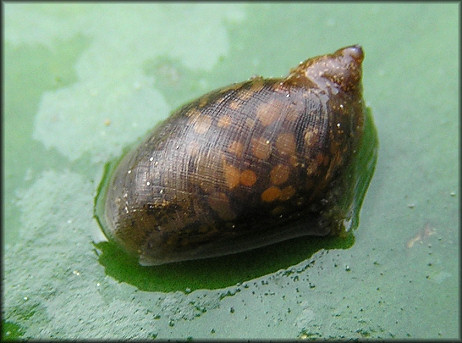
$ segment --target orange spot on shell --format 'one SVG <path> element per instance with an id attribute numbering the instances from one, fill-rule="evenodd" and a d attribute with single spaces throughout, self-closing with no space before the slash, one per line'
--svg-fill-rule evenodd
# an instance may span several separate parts
<path id="1" fill-rule="evenodd" d="M 278 137 L 276 141 L 276 147 L 281 154 L 286 154 L 290 155 L 295 154 L 295 152 L 296 144 L 294 135 L 291 133 L 283 133 L 278 136 Z"/>
<path id="2" fill-rule="evenodd" d="M 223 115 L 218 121 L 217 126 L 223 128 L 224 128 L 228 127 L 231 123 L 232 120 L 230 116 L 226 115 Z"/>
<path id="3" fill-rule="evenodd" d="M 191 156 L 195 156 L 199 153 L 200 147 L 200 145 L 196 142 L 191 142 L 186 148 L 189 155 Z"/>
<path id="4" fill-rule="evenodd" d="M 239 93 L 239 99 L 243 102 L 247 101 L 249 99 L 254 96 L 255 93 L 256 92 L 251 89 L 249 90 L 241 90 L 243 91 Z"/>
<path id="5" fill-rule="evenodd" d="M 272 186 L 267 189 L 261 194 L 261 199 L 265 202 L 272 202 L 276 200 L 280 197 L 282 192 L 281 191 L 278 187 Z"/>
<path id="6" fill-rule="evenodd" d="M 196 169 L 192 172 L 196 175 L 202 175 L 205 177 L 193 177 L 189 180 L 196 185 L 199 185 L 202 190 L 207 193 L 211 192 L 216 188 L 217 184 L 217 177 L 221 179 L 224 177 L 224 173 L 223 168 L 224 167 L 223 158 L 217 157 L 221 153 L 215 149 L 210 149 L 208 155 L 204 155 L 199 150 L 197 155 L 193 158 L 196 164 Z M 172 183 L 171 188 L 175 190 L 176 185 L 175 181 L 170 178 L 168 179 Z"/>
<path id="7" fill-rule="evenodd" d="M 236 141 L 232 141 L 234 142 L 231 142 L 228 148 L 228 152 L 229 152 L 240 158 L 242 156 L 244 149 L 244 145 L 240 142 Z"/>
<path id="8" fill-rule="evenodd" d="M 290 172 L 290 167 L 286 165 L 280 164 L 278 164 L 272 169 L 270 173 L 270 177 L 271 183 L 275 185 L 279 185 L 284 183 L 288 180 Z"/>
<path id="9" fill-rule="evenodd" d="M 249 169 L 247 169 L 242 172 L 240 176 L 240 183 L 246 186 L 248 186 L 250 187 L 254 185 L 257 179 L 255 172 Z"/>
<path id="10" fill-rule="evenodd" d="M 235 100 L 236 101 L 232 101 L 229 105 L 229 108 L 233 110 L 237 110 L 241 105 L 241 103 L 240 102 Z"/>
<path id="11" fill-rule="evenodd" d="M 296 191 L 294 187 L 292 186 L 288 186 L 284 188 L 283 188 L 281 192 L 280 199 L 281 201 L 285 201 L 290 199 L 295 193 Z"/>
<path id="12" fill-rule="evenodd" d="M 251 118 L 247 118 L 245 123 L 247 127 L 252 128 L 255 126 L 255 122 L 256 122 L 255 120 Z"/>
<path id="13" fill-rule="evenodd" d="M 281 115 L 282 110 L 283 108 L 282 104 L 278 101 L 277 100 L 273 100 L 266 103 L 261 104 L 257 109 L 256 115 L 257 117 L 260 121 L 263 126 L 268 126 L 277 120 Z"/>
<path id="14" fill-rule="evenodd" d="M 232 189 L 238 185 L 240 181 L 240 170 L 235 167 L 231 165 L 224 163 L 224 172 L 226 183 L 229 189 Z"/>
<path id="15" fill-rule="evenodd" d="M 271 146 L 270 142 L 263 137 L 259 137 L 261 138 L 256 138 L 252 139 L 252 151 L 254 156 L 262 160 L 264 160 L 268 159 L 271 153 Z"/>
<path id="16" fill-rule="evenodd" d="M 212 118 L 210 116 L 206 116 L 205 115 L 198 117 L 194 125 L 194 131 L 199 134 L 204 134 L 208 131 L 210 127 L 212 122 Z"/>
<path id="17" fill-rule="evenodd" d="M 195 118 L 200 116 L 201 114 L 201 113 L 198 109 L 194 108 L 189 109 L 186 113 L 186 116 L 191 118 Z"/>

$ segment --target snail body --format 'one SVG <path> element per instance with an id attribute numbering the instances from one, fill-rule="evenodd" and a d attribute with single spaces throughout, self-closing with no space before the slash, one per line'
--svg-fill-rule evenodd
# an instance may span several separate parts
<path id="1" fill-rule="evenodd" d="M 286 78 L 264 79 L 259 77 L 211 92 L 181 107 L 149 134 L 140 145 L 125 155 L 111 176 L 104 199 L 103 229 L 106 235 L 130 253 L 139 256 L 140 264 L 151 265 L 230 254 L 305 235 L 339 235 L 348 230 L 348 219 L 355 184 L 354 175 L 348 171 L 359 149 L 363 131 L 365 106 L 362 97 L 361 74 L 362 48 L 356 45 L 339 49 L 335 53 L 308 59 L 292 70 Z"/>

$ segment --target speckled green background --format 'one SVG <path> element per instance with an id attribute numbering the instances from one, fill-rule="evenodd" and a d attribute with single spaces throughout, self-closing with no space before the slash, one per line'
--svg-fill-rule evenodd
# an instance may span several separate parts
<path id="1" fill-rule="evenodd" d="M 3 336 L 31 338 L 408 338 L 459 338 L 459 101 L 459 4 L 378 3 L 204 4 L 165 3 L 113 4 L 26 4 L 2 3 L 4 13 L 3 220 L 4 235 Z M 229 258 L 144 269 L 128 258 L 112 263 L 114 251 L 105 243 L 93 244 L 102 236 L 93 215 L 93 201 L 105 164 L 181 104 L 215 88 L 246 79 L 255 74 L 271 77 L 282 76 L 304 59 L 356 43 L 363 45 L 366 56 L 363 66 L 364 98 L 372 109 L 380 140 L 379 158 L 353 240 L 344 242 L 299 240 Z"/>

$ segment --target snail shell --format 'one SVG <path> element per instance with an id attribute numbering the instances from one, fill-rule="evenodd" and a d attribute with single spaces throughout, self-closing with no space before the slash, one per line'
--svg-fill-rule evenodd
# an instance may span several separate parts
<path id="1" fill-rule="evenodd" d="M 127 251 L 139 256 L 141 265 L 151 265 L 230 254 L 304 235 L 337 235 L 348 230 L 347 218 L 355 181 L 348 172 L 362 136 L 364 119 L 361 79 L 362 48 L 357 45 L 340 49 L 334 53 L 309 59 L 293 69 L 287 77 L 272 79 L 256 78 L 211 92 L 181 107 L 149 134 L 142 143 L 124 157 L 110 179 L 104 205 L 104 233 L 118 243 Z"/>

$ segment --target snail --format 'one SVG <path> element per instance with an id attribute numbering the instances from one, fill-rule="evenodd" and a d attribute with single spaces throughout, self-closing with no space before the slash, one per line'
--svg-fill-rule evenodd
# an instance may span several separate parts
<path id="1" fill-rule="evenodd" d="M 366 108 L 362 97 L 361 66 L 364 56 L 361 46 L 353 45 L 338 50 L 334 53 L 312 58 L 302 62 L 284 78 L 265 79 L 258 77 L 213 91 L 181 107 L 150 132 L 140 144 L 124 156 L 110 176 L 102 201 L 103 212 L 99 215 L 105 235 L 130 253 L 138 257 L 141 265 L 152 265 L 231 254 L 306 235 L 341 235 L 350 230 L 353 203 L 358 177 L 352 167 L 362 146 Z"/>

